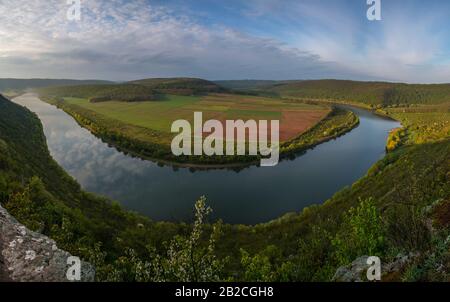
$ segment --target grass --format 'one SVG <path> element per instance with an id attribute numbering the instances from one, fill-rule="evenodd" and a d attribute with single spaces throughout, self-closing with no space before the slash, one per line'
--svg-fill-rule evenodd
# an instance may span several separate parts
<path id="1" fill-rule="evenodd" d="M 162 101 L 154 102 L 145 102 L 127 103 L 115 101 L 96 103 L 90 103 L 87 99 L 75 98 L 63 98 L 69 104 L 76 105 L 103 115 L 110 118 L 132 125 L 148 128 L 169 134 L 172 122 L 177 119 L 184 118 L 192 119 L 190 110 L 184 113 L 179 109 L 197 103 L 200 99 L 199 97 L 168 95 Z"/>
<path id="2" fill-rule="evenodd" d="M 127 124 L 151 129 L 159 131 L 172 137 L 170 130 L 173 122 L 178 119 L 185 119 L 193 123 L 193 112 L 204 112 L 204 120 L 209 119 L 217 119 L 221 120 L 230 119 L 242 119 L 246 120 L 250 119 L 261 120 L 279 119 L 282 127 L 283 123 L 283 118 L 282 113 L 287 110 L 300 113 L 311 111 L 317 111 L 321 112 L 325 115 L 329 110 L 325 107 L 299 103 L 295 104 L 272 99 L 257 97 L 252 97 L 222 94 L 218 95 L 198 96 L 190 96 L 164 95 L 164 101 L 152 102 L 127 103 L 115 101 L 96 103 L 92 103 L 85 99 L 69 97 L 63 98 L 66 103 L 70 105 L 75 105 L 95 112 L 104 116 Z"/>

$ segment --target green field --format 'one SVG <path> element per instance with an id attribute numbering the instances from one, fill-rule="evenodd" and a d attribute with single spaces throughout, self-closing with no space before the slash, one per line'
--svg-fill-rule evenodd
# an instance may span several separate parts
<path id="1" fill-rule="evenodd" d="M 145 102 L 127 103 L 116 101 L 93 103 L 86 99 L 74 98 L 63 98 L 67 103 L 72 105 L 76 105 L 103 115 L 110 118 L 129 124 L 160 131 L 169 135 L 172 123 L 178 119 L 184 119 L 193 122 L 193 112 L 203 112 L 204 116 L 204 120 L 213 118 L 221 120 L 225 119 L 254 119 L 258 120 L 263 119 L 279 119 L 283 123 L 282 116 L 282 112 L 287 110 L 301 114 L 305 112 L 313 111 L 317 110 L 327 112 L 328 108 L 312 105 L 287 103 L 277 100 L 254 97 L 245 97 L 233 95 L 189 96 L 165 95 L 163 100 L 155 102 Z"/>
<path id="2" fill-rule="evenodd" d="M 110 118 L 133 125 L 144 127 L 160 131 L 166 133 L 170 133 L 171 125 L 174 120 L 179 119 L 192 119 L 192 112 L 181 113 L 178 115 L 174 114 L 183 107 L 194 105 L 200 101 L 200 97 L 168 95 L 163 101 L 153 102 L 142 102 L 130 103 L 115 101 L 96 103 L 91 103 L 88 99 L 74 98 L 63 98 L 69 104 L 76 105 L 81 107 L 98 113 Z"/>

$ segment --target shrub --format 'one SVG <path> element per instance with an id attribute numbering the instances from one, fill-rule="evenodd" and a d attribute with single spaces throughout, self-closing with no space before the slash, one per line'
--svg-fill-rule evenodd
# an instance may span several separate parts
<path id="1" fill-rule="evenodd" d="M 369 199 L 361 200 L 359 206 L 355 208 L 351 208 L 344 216 L 343 224 L 340 230 L 332 240 L 332 244 L 335 249 L 335 255 L 337 262 L 341 265 L 347 264 L 359 256 L 365 255 L 374 256 L 380 256 L 382 252 L 385 239 L 385 228 L 378 210 L 374 204 L 374 200 L 370 197 Z"/>

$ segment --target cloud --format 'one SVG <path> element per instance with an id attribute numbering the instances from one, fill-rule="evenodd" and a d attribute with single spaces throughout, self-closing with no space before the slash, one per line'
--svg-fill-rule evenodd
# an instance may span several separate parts
<path id="1" fill-rule="evenodd" d="M 266 26 L 259 31 L 267 30 L 265 35 L 257 35 L 216 22 L 205 23 L 183 10 L 183 14 L 168 6 L 159 6 L 145 0 L 112 0 L 82 1 L 82 21 L 76 22 L 67 20 L 66 13 L 69 6 L 62 0 L 20 0 L 16 1 L 0 1 L 0 13 L 3 17 L 0 27 L 0 77 L 47 77 L 98 78 L 118 80 L 165 76 L 192 76 L 213 79 L 249 78 L 262 79 L 325 78 L 390 79 L 410 81 L 441 81 L 449 74 L 447 66 L 436 66 L 436 55 L 443 47 L 441 38 L 445 31 L 433 38 L 429 34 L 438 21 L 430 17 L 422 18 L 412 26 L 411 20 L 396 17 L 379 25 L 381 29 L 367 31 L 367 27 L 361 27 L 361 21 L 347 5 L 339 5 L 334 1 L 292 1 L 280 6 L 278 1 L 259 1 L 251 0 L 236 14 L 241 14 L 249 26 L 256 28 L 259 21 Z M 271 24 L 278 24 L 290 39 L 282 40 L 277 35 Z"/>

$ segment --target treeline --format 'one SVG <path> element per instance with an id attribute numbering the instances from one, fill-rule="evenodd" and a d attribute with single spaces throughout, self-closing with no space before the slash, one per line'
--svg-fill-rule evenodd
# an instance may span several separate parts
<path id="1" fill-rule="evenodd" d="M 35 89 L 41 96 L 45 96 L 49 98 L 82 98 L 87 99 L 91 102 L 95 103 L 100 102 L 113 101 L 134 102 L 147 101 L 164 100 L 164 94 L 183 95 L 197 95 L 201 94 L 226 92 L 226 90 L 214 83 L 202 79 L 180 78 L 171 78 L 169 79 L 148 79 L 119 84 L 95 85 L 54 86 Z"/>
<path id="2" fill-rule="evenodd" d="M 275 92 L 282 96 L 301 98 L 322 99 L 342 101 L 358 102 L 376 107 L 394 107 L 416 105 L 424 105 L 450 103 L 450 84 L 411 84 L 380 82 L 363 82 L 339 80 L 312 80 L 310 81 L 297 81 L 281 82 L 260 90 L 262 91 Z"/>
<path id="3" fill-rule="evenodd" d="M 42 88 L 37 90 L 40 95 L 52 98 L 82 98 L 87 99 L 91 102 L 96 103 L 94 102 L 117 101 L 129 102 L 146 101 L 150 101 L 157 100 L 157 94 L 151 88 L 139 85 L 125 84 L 118 84 L 114 85 L 91 85 L 73 86 L 51 87 Z"/>
<path id="4" fill-rule="evenodd" d="M 163 94 L 186 95 L 194 95 L 212 93 L 224 93 L 228 90 L 215 83 L 206 80 L 194 78 L 153 78 L 151 79 L 146 79 L 129 82 L 129 83 L 134 84 L 146 86 L 151 88 L 158 92 Z"/>

